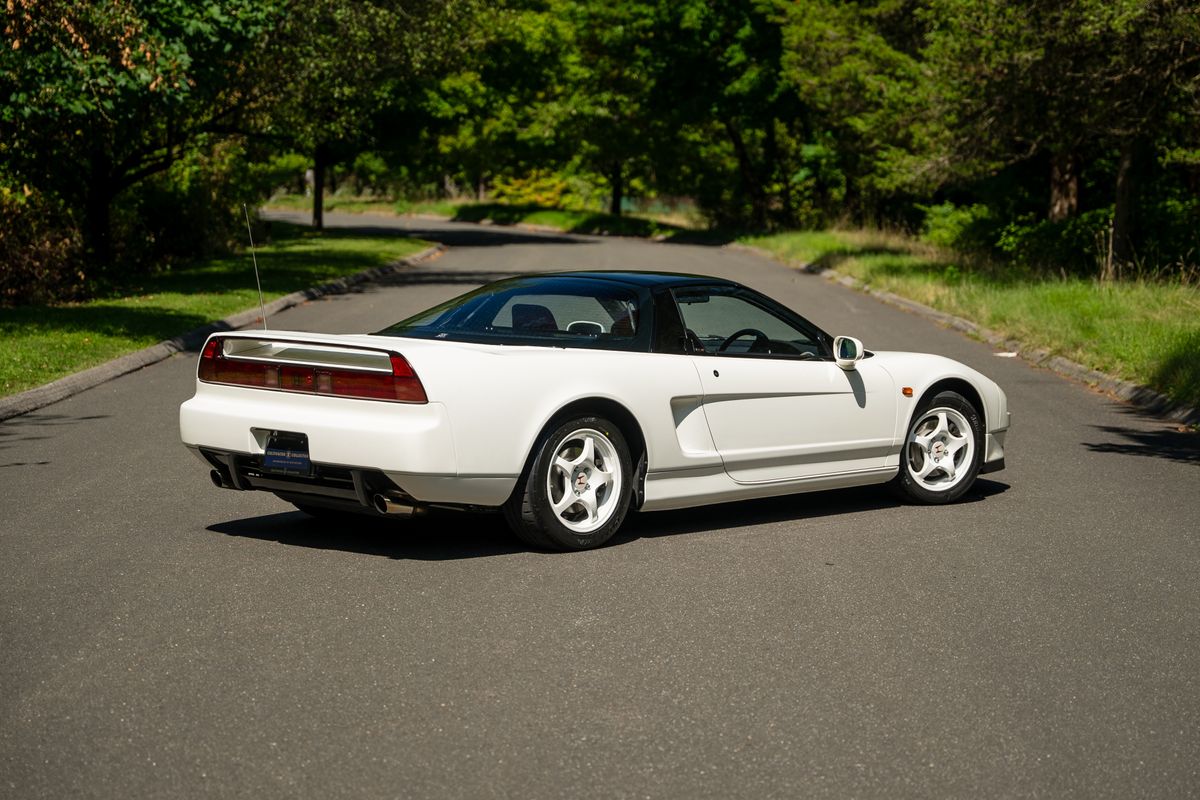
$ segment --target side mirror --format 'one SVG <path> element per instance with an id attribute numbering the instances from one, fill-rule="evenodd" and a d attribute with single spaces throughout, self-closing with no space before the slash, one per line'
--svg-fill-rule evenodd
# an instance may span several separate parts
<path id="1" fill-rule="evenodd" d="M 864 348 L 860 340 L 846 336 L 839 336 L 834 339 L 833 347 L 836 365 L 846 371 L 854 370 L 857 363 L 864 357 Z"/>

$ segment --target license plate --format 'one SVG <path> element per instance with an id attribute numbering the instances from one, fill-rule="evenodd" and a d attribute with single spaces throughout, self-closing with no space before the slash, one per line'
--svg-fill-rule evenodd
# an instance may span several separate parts
<path id="1" fill-rule="evenodd" d="M 310 476 L 312 472 L 307 434 L 276 431 L 269 436 L 263 459 L 263 470 L 270 473 L 297 476 Z"/>

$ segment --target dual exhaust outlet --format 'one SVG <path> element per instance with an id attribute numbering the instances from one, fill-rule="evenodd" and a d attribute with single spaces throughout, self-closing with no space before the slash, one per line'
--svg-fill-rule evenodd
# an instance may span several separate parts
<path id="1" fill-rule="evenodd" d="M 380 514 L 390 516 L 411 517 L 421 513 L 423 509 L 412 504 L 397 501 L 381 493 L 375 493 L 371 499 L 370 507 Z M 210 479 L 215 487 L 234 490 L 240 490 L 223 472 L 214 468 L 210 473 Z"/>

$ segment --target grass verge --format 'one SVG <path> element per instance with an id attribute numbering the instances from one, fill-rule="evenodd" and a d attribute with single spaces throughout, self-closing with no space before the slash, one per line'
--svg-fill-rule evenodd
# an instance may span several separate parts
<path id="1" fill-rule="evenodd" d="M 613 215 L 596 211 L 572 210 L 528 204 L 484 203 L 442 200 L 426 201 L 392 200 L 331 195 L 325 200 L 325 210 L 349 213 L 379 213 L 397 215 L 432 215 L 465 222 L 487 222 L 499 225 L 523 225 L 538 226 L 567 233 L 655 238 L 674 241 L 729 241 L 719 234 L 700 230 L 682 223 L 681 215 L 665 216 L 638 214 Z M 311 210 L 311 198 L 298 195 L 279 195 L 268 201 L 264 208 L 275 210 L 306 211 Z"/>
<path id="2" fill-rule="evenodd" d="M 893 234 L 864 231 L 820 231 L 744 237 L 741 242 L 767 251 L 789 264 L 835 269 L 877 288 L 968 319 L 1020 342 L 1027 348 L 1043 349 L 1098 370 L 1154 388 L 1176 401 L 1200 408 L 1200 286 L 1142 281 L 1101 283 L 1090 279 L 1015 275 Z"/>
<path id="3" fill-rule="evenodd" d="M 111 297 L 70 304 L 0 308 L 0 338 L 5 346 L 0 352 L 0 396 L 23 391 L 174 336 L 257 304 L 258 297 L 249 255 L 243 254 L 204 261 L 139 280 Z M 281 223 L 271 223 L 272 240 L 256 250 L 266 300 L 406 257 L 427 247 L 431 243 L 398 237 L 369 237 L 333 230 L 319 233 Z"/>

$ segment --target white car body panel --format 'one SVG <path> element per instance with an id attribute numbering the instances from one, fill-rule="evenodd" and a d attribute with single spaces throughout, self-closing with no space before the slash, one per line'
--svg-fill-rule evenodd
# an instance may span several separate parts
<path id="1" fill-rule="evenodd" d="M 845 371 L 832 362 L 693 356 L 703 384 L 705 416 L 728 475 L 738 483 L 753 484 L 802 479 L 881 468 L 896 439 L 896 405 L 892 377 L 872 359 L 861 363 L 857 370 Z"/>

